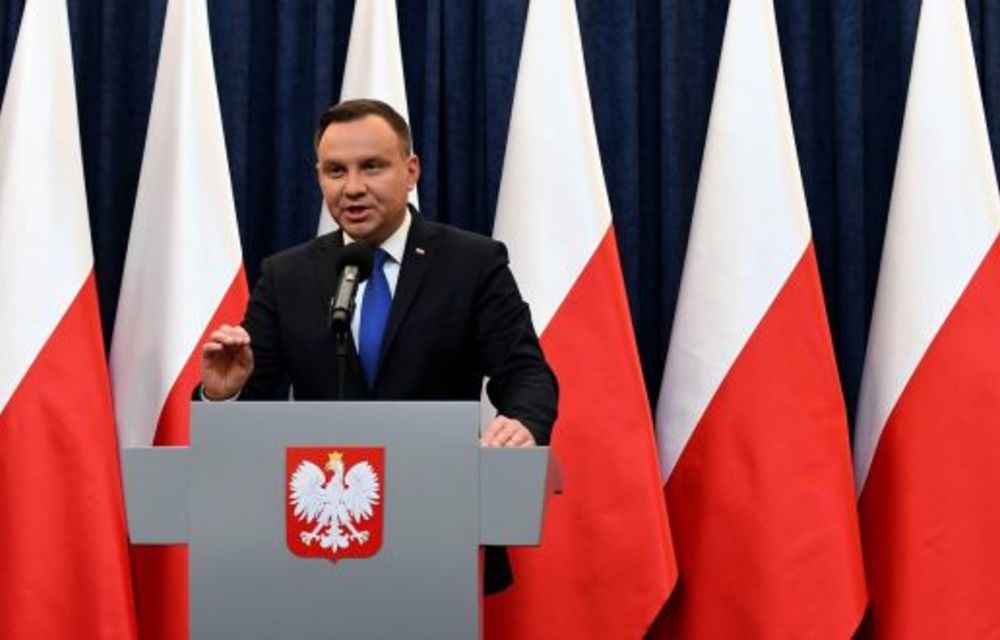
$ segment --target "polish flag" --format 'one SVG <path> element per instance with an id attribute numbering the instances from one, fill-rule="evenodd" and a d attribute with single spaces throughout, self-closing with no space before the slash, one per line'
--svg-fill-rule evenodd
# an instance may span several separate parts
<path id="1" fill-rule="evenodd" d="M 732 0 L 730 6 L 676 314 L 657 411 L 659 451 L 680 570 L 678 588 L 664 612 L 659 631 L 669 638 L 849 638 L 862 616 L 866 598 L 845 411 L 827 321 L 785 89 L 772 0 Z"/>
<path id="2" fill-rule="evenodd" d="M 529 5 L 495 225 L 494 236 L 508 245 L 512 270 L 529 305 L 546 355 L 559 380 L 561 397 L 551 445 L 564 473 L 564 494 L 550 501 L 540 547 L 511 550 L 515 583 L 509 590 L 485 600 L 485 627 L 488 638 L 640 638 L 665 602 L 677 575 L 662 493 L 650 412 L 633 335 L 591 109 L 574 0 L 540 0 Z"/>
<path id="3" fill-rule="evenodd" d="M 341 100 L 366 98 L 379 100 L 388 104 L 409 122 L 396 4 L 396 0 L 363 0 L 355 4 L 351 30 L 340 97 Z M 334 230 L 338 227 L 330 215 L 325 203 L 322 204 L 318 230 L 319 236 Z M 410 191 L 409 202 L 418 207 L 417 189 Z"/>
<path id="4" fill-rule="evenodd" d="M 0 117 L 0 298 L 0 634 L 5 640 L 135 638 L 136 632 L 113 413 L 98 308 L 77 113 L 69 24 L 64 0 L 36 0 L 26 3 Z"/>
<path id="5" fill-rule="evenodd" d="M 947 0 L 925 0 L 922 6 L 859 405 L 855 447 L 856 474 L 871 602 L 870 636 L 882 638 L 985 638 L 1000 631 L 1000 360 L 1000 201 L 964 3 Z"/>
<path id="6" fill-rule="evenodd" d="M 111 372 L 119 437 L 122 446 L 181 445 L 189 442 L 189 400 L 199 379 L 200 346 L 208 332 L 222 322 L 239 324 L 248 297 L 214 73 L 205 0 L 170 0 L 167 9 L 159 64 L 111 351 Z M 143 639 L 186 639 L 188 631 L 187 547 L 182 545 L 132 547 L 140 634 Z"/>

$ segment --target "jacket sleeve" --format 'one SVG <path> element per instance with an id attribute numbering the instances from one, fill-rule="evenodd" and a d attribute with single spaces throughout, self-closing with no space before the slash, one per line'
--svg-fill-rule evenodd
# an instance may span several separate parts
<path id="1" fill-rule="evenodd" d="M 549 443 L 552 427 L 557 415 L 558 387 L 556 377 L 546 362 L 537 336 L 534 329 L 529 308 L 521 296 L 509 267 L 506 247 L 500 242 L 490 242 L 490 253 L 477 288 L 474 317 L 474 331 L 477 348 L 484 370 L 489 379 L 487 393 L 491 401 L 501 414 L 521 421 L 532 433 L 537 443 L 543 445 Z"/>
<path id="2" fill-rule="evenodd" d="M 254 359 L 254 370 L 240 394 L 240 400 L 283 400 L 289 397 L 290 383 L 282 359 L 282 351 L 280 341 L 280 327 L 277 307 L 274 269 L 270 259 L 265 259 L 261 267 L 261 273 L 251 295 L 243 322 L 243 326 L 250 335 Z"/>

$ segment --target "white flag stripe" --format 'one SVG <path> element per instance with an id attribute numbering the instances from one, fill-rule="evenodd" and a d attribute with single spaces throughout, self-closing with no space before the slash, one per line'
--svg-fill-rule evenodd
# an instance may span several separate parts
<path id="1" fill-rule="evenodd" d="M 25 5 L 0 116 L 0 272 L 5 280 L 0 288 L 0 390 L 1 412 L 93 269 L 93 262 L 76 103 L 69 24 L 64 0 L 33 0 Z"/>
<path id="2" fill-rule="evenodd" d="M 531 115 L 511 119 L 499 193 L 494 237 L 508 244 L 511 268 L 526 301 L 530 304 L 536 332 L 541 335 L 599 245 L 611 223 L 611 211 L 603 175 L 591 107 L 576 11 L 571 0 L 530 2 L 512 112 Z M 545 60 L 545 64 L 523 64 L 532 59 Z M 518 232 L 530 228 L 530 235 Z"/>
<path id="3" fill-rule="evenodd" d="M 716 390 L 805 251 L 811 235 L 787 99 L 772 0 L 733 0 L 730 6 L 674 324 L 657 411 L 659 451 L 664 481 L 668 478 Z"/>
<path id="4" fill-rule="evenodd" d="M 238 273 L 242 260 L 209 35 L 205 0 L 169 0 L 144 156 L 111 350 L 111 369 L 120 441 L 123 446 L 151 445 L 163 404 L 201 336 Z"/>
<path id="5" fill-rule="evenodd" d="M 380 100 L 390 105 L 409 123 L 409 119 L 395 0 L 361 0 L 355 4 L 340 96 L 341 100 L 365 98 Z M 337 226 L 323 203 L 319 223 L 319 235 L 335 230 Z M 409 202 L 418 207 L 417 189 L 410 192 Z"/>
<path id="6" fill-rule="evenodd" d="M 918 364 L 1000 231 L 1000 201 L 967 20 L 963 5 L 949 0 L 925 0 L 922 6 L 887 227 L 858 409 L 855 442 L 856 488 L 861 492 L 885 423 Z"/>
<path id="7" fill-rule="evenodd" d="M 394 0 L 361 0 L 355 7 L 340 96 L 342 100 L 360 98 L 376 98 L 389 104 L 408 120 L 408 114 L 396 6 Z"/>

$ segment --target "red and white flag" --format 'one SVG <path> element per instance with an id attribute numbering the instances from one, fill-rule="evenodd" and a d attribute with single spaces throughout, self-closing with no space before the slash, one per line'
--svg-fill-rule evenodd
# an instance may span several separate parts
<path id="1" fill-rule="evenodd" d="M 366 98 L 380 100 L 388 104 L 409 122 L 396 4 L 396 0 L 363 0 L 355 4 L 340 96 L 341 100 Z M 319 236 L 337 228 L 324 202 L 322 206 L 318 230 Z M 417 190 L 412 189 L 409 196 L 410 203 L 418 207 Z"/>
<path id="2" fill-rule="evenodd" d="M 493 235 L 508 245 L 513 273 L 529 304 L 544 351 L 560 382 L 559 416 L 551 443 L 564 474 L 564 494 L 550 501 L 540 548 L 512 549 L 514 587 L 484 601 L 487 638 L 641 638 L 668 596 L 676 577 L 669 527 L 660 486 L 651 415 L 637 355 L 593 121 L 574 0 L 540 0 L 529 5 Z"/>
<path id="3" fill-rule="evenodd" d="M 77 113 L 69 26 L 65 0 L 32 0 L 25 7 L 0 117 L 0 308 L 0 634 L 5 640 L 135 638 L 136 633 L 113 413 L 98 308 Z"/>
<path id="4" fill-rule="evenodd" d="M 247 292 L 214 71 L 205 0 L 169 0 L 149 124 L 111 350 L 111 371 L 119 438 L 122 446 L 185 445 L 189 437 L 189 400 L 199 377 L 200 346 L 206 333 L 222 322 L 234 324 L 242 319 Z M 144 639 L 188 637 L 187 546 L 135 546 L 132 550 L 140 631 Z"/>
<path id="5" fill-rule="evenodd" d="M 855 440 L 855 461 L 871 608 L 868 632 L 879 638 L 986 638 L 1000 632 L 1000 383 L 1000 201 L 964 3 L 947 0 L 923 0 L 858 410 Z"/>
<path id="6" fill-rule="evenodd" d="M 849 638 L 862 616 L 866 600 L 850 459 L 847 418 L 831 343 L 786 94 L 772 0 L 732 0 L 730 6 L 679 297 L 657 412 L 659 448 L 680 573 L 678 588 L 664 612 L 660 631 L 670 638 Z"/>

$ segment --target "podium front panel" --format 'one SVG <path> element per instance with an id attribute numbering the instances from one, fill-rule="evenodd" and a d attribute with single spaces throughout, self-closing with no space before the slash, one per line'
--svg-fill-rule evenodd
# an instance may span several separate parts
<path id="1" fill-rule="evenodd" d="M 473 638 L 479 634 L 478 515 L 478 405 L 474 403 L 264 403 L 193 403 L 190 463 L 190 589 L 192 638 L 280 638 L 289 636 L 334 638 Z M 286 540 L 287 454 L 288 447 L 384 447 L 384 476 L 380 479 L 383 519 L 382 546 L 372 557 L 340 560 L 294 556 Z"/>

